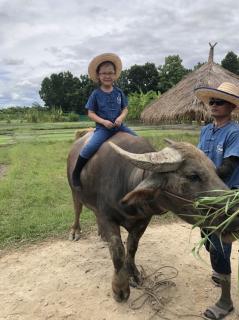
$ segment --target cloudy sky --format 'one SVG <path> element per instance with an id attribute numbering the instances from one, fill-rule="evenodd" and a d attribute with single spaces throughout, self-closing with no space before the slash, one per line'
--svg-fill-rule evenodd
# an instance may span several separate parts
<path id="1" fill-rule="evenodd" d="M 42 80 L 51 74 L 69 70 L 76 76 L 87 73 L 88 62 L 96 55 L 105 52 L 115 52 L 121 56 L 124 68 L 128 68 L 134 64 L 143 64 L 147 62 L 154 62 L 157 66 L 164 63 L 164 58 L 169 55 L 179 54 L 185 67 L 192 67 L 198 62 L 207 60 L 209 48 L 208 42 L 219 42 L 215 48 L 214 60 L 220 63 L 228 51 L 233 51 L 239 55 L 239 0 L 146 0 L 38 0 L 0 0 L 0 107 L 31 105 L 35 102 L 43 104 L 38 93 Z"/>

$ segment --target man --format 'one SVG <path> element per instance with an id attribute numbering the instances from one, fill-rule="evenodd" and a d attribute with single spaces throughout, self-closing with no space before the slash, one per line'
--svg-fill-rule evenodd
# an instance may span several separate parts
<path id="1" fill-rule="evenodd" d="M 239 88 L 230 83 L 224 82 L 217 89 L 208 87 L 200 87 L 195 89 L 195 94 L 197 98 L 210 106 L 212 117 L 214 121 L 202 128 L 198 147 L 214 162 L 219 176 L 231 189 L 235 189 L 239 188 L 239 125 L 231 120 L 231 114 L 239 105 Z M 222 319 L 233 310 L 233 304 L 230 293 L 231 285 L 231 265 L 230 261 L 231 249 L 231 244 L 221 244 L 220 240 L 216 235 L 212 235 L 209 242 L 206 247 L 210 254 L 211 265 L 213 269 L 212 280 L 217 284 L 221 286 L 221 297 L 215 305 L 210 307 L 204 312 L 204 316 L 209 319 Z"/>

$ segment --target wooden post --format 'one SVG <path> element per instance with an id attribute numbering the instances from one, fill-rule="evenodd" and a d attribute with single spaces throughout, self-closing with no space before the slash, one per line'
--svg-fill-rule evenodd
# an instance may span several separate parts
<path id="1" fill-rule="evenodd" d="M 209 42 L 210 48 L 208 60 L 208 63 L 212 63 L 213 62 L 214 50 L 215 45 L 216 47 L 217 42 L 213 45 Z"/>

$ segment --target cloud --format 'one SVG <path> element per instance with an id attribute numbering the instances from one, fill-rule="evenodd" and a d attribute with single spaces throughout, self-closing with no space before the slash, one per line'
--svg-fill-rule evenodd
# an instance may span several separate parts
<path id="1" fill-rule="evenodd" d="M 19 65 L 20 65 L 24 63 L 24 60 L 22 59 L 4 58 L 2 61 L 2 63 L 8 66 L 9 65 L 14 65 L 12 66 Z"/>
<path id="2" fill-rule="evenodd" d="M 215 51 L 215 61 L 219 63 L 229 50 L 238 54 L 237 40 L 238 21 L 237 14 L 239 7 L 239 2 L 235 0 L 224 1 L 220 0 L 202 0 L 196 2 L 192 0 L 172 0 L 164 1 L 150 0 L 146 2 L 142 0 L 129 1 L 97 0 L 70 0 L 66 3 L 62 0 L 43 0 L 38 2 L 29 0 L 1 0 L 0 5 L 0 40 L 1 44 L 0 57 L 0 107 L 13 104 L 24 105 L 31 105 L 34 101 L 42 103 L 38 93 L 42 80 L 51 74 L 69 70 L 76 76 L 86 73 L 89 61 L 96 55 L 105 52 L 116 52 L 121 56 L 125 69 L 135 64 L 143 64 L 147 62 L 154 62 L 157 66 L 163 64 L 166 56 L 175 54 L 179 54 L 185 66 L 189 68 L 200 62 L 207 60 L 209 49 L 208 42 L 218 42 Z"/>

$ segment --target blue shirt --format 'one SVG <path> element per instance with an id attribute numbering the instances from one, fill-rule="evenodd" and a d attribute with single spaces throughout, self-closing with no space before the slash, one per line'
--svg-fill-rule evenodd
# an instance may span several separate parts
<path id="1" fill-rule="evenodd" d="M 227 157 L 234 156 L 239 157 L 239 125 L 233 122 L 230 122 L 222 127 L 218 128 L 213 125 L 214 124 L 209 124 L 201 129 L 200 141 L 198 146 L 213 162 L 217 168 L 222 164 L 224 158 L 229 158 Z M 225 181 L 229 188 L 239 188 L 239 165 L 234 171 L 232 175 Z"/>
<path id="2" fill-rule="evenodd" d="M 114 86 L 112 92 L 105 92 L 99 88 L 95 89 L 90 96 L 86 104 L 85 108 L 96 113 L 98 116 L 106 120 L 108 120 L 114 123 L 116 119 L 121 113 L 124 108 L 127 107 L 128 103 L 127 99 L 124 94 L 122 90 Z M 103 126 L 101 125 L 97 123 L 97 126 Z"/>

